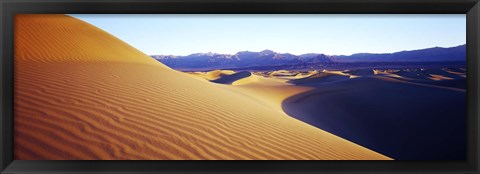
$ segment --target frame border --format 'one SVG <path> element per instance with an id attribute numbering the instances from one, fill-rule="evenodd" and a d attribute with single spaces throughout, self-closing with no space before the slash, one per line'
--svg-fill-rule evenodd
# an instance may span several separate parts
<path id="1" fill-rule="evenodd" d="M 87 0 L 80 1 L 70 0 L 2 0 L 0 4 L 0 24 L 2 28 L 0 34 L 0 50 L 2 65 L 0 66 L 1 86 L 0 95 L 2 99 L 0 105 L 0 111 L 2 115 L 0 119 L 0 173 L 91 173 L 189 173 L 193 172 L 202 173 L 240 173 L 244 172 L 259 173 L 328 173 L 332 172 L 341 173 L 446 173 L 455 173 L 470 174 L 479 173 L 479 159 L 480 155 L 479 138 L 479 128 L 480 122 L 478 110 L 480 106 L 479 80 L 480 56 L 480 5 L 479 0 L 312 0 L 185 0 Z M 25 161 L 13 159 L 13 84 L 14 66 L 13 59 L 14 51 L 13 24 L 15 14 L 42 14 L 40 13 L 61 14 L 79 14 L 83 13 L 98 14 L 146 14 L 150 13 L 167 14 L 334 14 L 466 14 L 467 30 L 467 106 L 468 119 L 467 121 L 468 153 L 466 161 Z"/>

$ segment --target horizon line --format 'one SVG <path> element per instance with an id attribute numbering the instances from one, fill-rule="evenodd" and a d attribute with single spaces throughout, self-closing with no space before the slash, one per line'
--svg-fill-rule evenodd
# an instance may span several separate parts
<path id="1" fill-rule="evenodd" d="M 407 51 L 412 51 L 428 49 L 435 48 L 451 48 L 463 46 L 466 46 L 466 43 L 454 46 L 446 46 L 448 47 L 442 46 L 434 46 L 422 48 L 405 50 L 402 50 L 391 52 L 376 53 L 370 52 L 361 52 L 350 54 L 330 54 L 320 53 L 310 52 L 298 54 L 295 54 L 287 52 L 278 52 L 271 49 L 265 49 L 258 51 L 245 50 L 243 51 L 238 51 L 235 53 L 222 53 L 209 51 L 207 52 L 199 52 L 181 55 L 165 54 L 146 54 L 149 56 L 171 56 L 182 57 L 189 56 L 195 54 L 206 54 L 208 53 L 222 55 L 233 55 L 237 54 L 241 52 L 256 52 L 271 51 L 275 53 L 282 54 L 289 54 L 297 56 L 308 54 L 321 54 L 329 56 L 350 56 L 358 54 L 392 54 Z"/>

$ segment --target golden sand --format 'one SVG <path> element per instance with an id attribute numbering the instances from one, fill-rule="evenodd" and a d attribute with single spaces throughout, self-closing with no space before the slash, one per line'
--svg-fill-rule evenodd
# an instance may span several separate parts
<path id="1" fill-rule="evenodd" d="M 358 159 L 381 160 L 389 158 L 290 117 L 284 113 L 261 102 L 253 102 L 252 98 L 224 87 L 171 69 L 153 59 L 111 35 L 87 23 L 65 15 L 16 15 L 15 20 L 15 58 L 14 159 L 19 160 L 99 160 L 187 159 Z"/>
<path id="2" fill-rule="evenodd" d="M 216 80 L 226 75 L 230 75 L 235 73 L 235 71 L 229 70 L 211 70 L 213 71 L 205 72 L 187 72 L 187 74 L 194 75 L 192 76 L 203 78 L 201 79 L 205 79 L 209 81 Z"/>
<path id="3" fill-rule="evenodd" d="M 453 78 L 447 77 L 440 75 L 433 74 L 429 74 L 430 78 L 429 76 L 429 79 L 437 81 L 446 80 L 453 80 Z"/>

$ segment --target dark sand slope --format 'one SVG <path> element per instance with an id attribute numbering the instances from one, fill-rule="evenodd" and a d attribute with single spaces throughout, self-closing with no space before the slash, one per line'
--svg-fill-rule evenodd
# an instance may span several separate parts
<path id="1" fill-rule="evenodd" d="M 290 117 L 278 109 L 273 109 L 269 106 L 253 102 L 251 98 L 228 89 L 226 85 L 218 85 L 190 75 L 172 70 L 111 35 L 87 23 L 65 15 L 15 15 L 15 58 L 14 159 L 19 160 L 157 160 L 167 159 L 182 160 L 213 159 L 269 159 L 273 160 L 288 159 L 354 159 L 386 160 L 390 158 Z"/>
<path id="2" fill-rule="evenodd" d="M 223 84 L 231 84 L 236 81 L 250 76 L 253 75 L 250 72 L 246 71 L 243 71 L 228 75 L 224 75 L 221 77 L 215 80 L 212 80 L 211 82 Z"/>
<path id="3" fill-rule="evenodd" d="M 423 70 L 417 69 L 413 71 L 408 71 L 402 70 L 397 72 L 391 73 L 403 77 L 406 81 L 411 82 L 441 86 L 456 88 L 462 89 L 466 90 L 466 79 L 465 72 L 460 71 L 457 69 L 427 69 Z"/>
<path id="4" fill-rule="evenodd" d="M 291 97 L 283 102 L 283 109 L 291 116 L 339 136 L 399 160 L 460 160 L 465 159 L 465 148 L 466 102 L 465 91 L 414 83 L 408 83 L 389 77 L 361 77 L 352 79 L 320 84 L 317 89 Z M 313 82 L 309 79 L 310 84 L 317 84 L 321 82 Z"/>

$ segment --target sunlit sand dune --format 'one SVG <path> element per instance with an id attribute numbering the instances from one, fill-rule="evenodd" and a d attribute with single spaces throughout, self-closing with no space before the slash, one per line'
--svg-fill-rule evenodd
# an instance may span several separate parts
<path id="1" fill-rule="evenodd" d="M 374 69 L 373 71 L 374 75 L 381 75 L 391 77 L 405 79 L 410 79 L 405 77 L 404 77 L 397 74 L 395 73 L 399 71 L 400 70 L 378 70 Z"/>
<path id="2" fill-rule="evenodd" d="M 174 71 L 107 33 L 89 24 L 65 15 L 15 15 L 15 58 L 14 159 L 19 160 L 33 160 L 38 159 L 49 160 L 140 159 L 372 159 L 391 159 L 383 155 L 358 145 L 293 118 L 267 104 L 257 102 L 247 95 L 227 89 L 227 85 L 217 84 L 179 72 Z"/>
<path id="3" fill-rule="evenodd" d="M 332 74 L 344 76 L 348 76 L 350 78 L 356 78 L 361 76 L 358 75 L 353 75 L 348 73 L 348 71 L 342 71 L 326 70 L 321 71 L 328 74 Z"/>
<path id="4" fill-rule="evenodd" d="M 231 70 L 215 70 L 207 72 L 186 72 L 186 73 L 215 83 L 231 85 L 240 86 L 238 85 L 261 86 L 267 86 L 290 85 L 287 82 L 288 80 L 272 77 L 265 77 L 246 71 L 240 71 L 236 72 Z"/>
<path id="5" fill-rule="evenodd" d="M 428 77 L 432 80 L 437 80 L 435 81 L 446 80 L 453 80 L 453 78 L 442 76 L 443 75 L 430 74 L 431 77 Z"/>
<path id="6" fill-rule="evenodd" d="M 297 73 L 299 74 L 295 75 L 295 78 L 299 79 L 297 78 L 303 78 L 311 76 L 318 73 L 318 71 L 316 70 L 311 70 L 313 71 L 309 71 L 305 73 Z"/>
<path id="7" fill-rule="evenodd" d="M 341 80 L 346 80 L 357 76 L 352 76 L 341 72 L 339 71 L 327 71 L 325 70 L 321 72 L 302 78 L 289 80 L 291 81 L 288 82 L 294 84 L 298 85 L 313 84 L 328 83 Z"/>
<path id="8" fill-rule="evenodd" d="M 457 75 L 461 77 L 466 78 L 466 70 L 461 68 L 454 69 L 452 68 L 447 68 L 449 69 L 445 69 L 445 72 L 452 74 Z"/>
<path id="9" fill-rule="evenodd" d="M 303 78 L 308 77 L 319 73 L 318 72 L 317 70 L 304 71 L 300 71 L 282 70 L 276 70 L 278 71 L 264 72 L 260 73 L 265 77 L 275 78 L 278 79 L 290 79 L 288 80 Z"/>
<path id="10" fill-rule="evenodd" d="M 204 72 L 187 72 L 188 74 L 205 79 L 209 81 L 216 80 L 224 76 L 234 74 L 235 72 L 236 71 L 228 70 L 212 70 L 214 71 Z"/>
<path id="11" fill-rule="evenodd" d="M 259 75 L 253 74 L 251 76 L 244 78 L 238 80 L 232 83 L 232 85 L 241 86 L 277 86 L 290 85 L 287 83 L 287 80 L 281 79 L 264 77 Z"/>
<path id="12" fill-rule="evenodd" d="M 214 71 L 207 72 L 206 75 L 207 79 L 210 80 L 215 80 L 221 78 L 222 76 L 234 74 L 235 72 L 236 71 L 228 70 L 212 70 Z"/>
<path id="13" fill-rule="evenodd" d="M 284 70 L 276 70 L 278 71 L 273 71 L 270 73 L 268 74 L 271 76 L 293 76 L 297 74 L 295 73 L 290 72 L 292 71 Z"/>
<path id="14" fill-rule="evenodd" d="M 315 89 L 311 87 L 301 86 L 297 86 L 288 84 L 282 85 L 271 85 L 265 84 L 267 85 L 252 85 L 236 86 L 232 86 L 233 90 L 237 90 L 258 100 L 264 102 L 264 104 L 280 111 L 283 112 L 283 108 L 282 107 L 283 101 L 290 97 Z"/>

